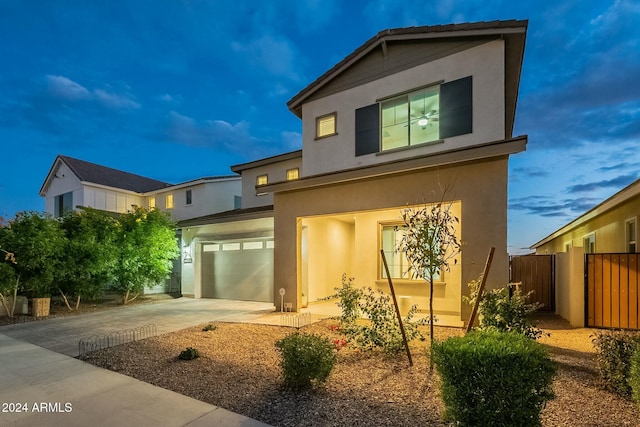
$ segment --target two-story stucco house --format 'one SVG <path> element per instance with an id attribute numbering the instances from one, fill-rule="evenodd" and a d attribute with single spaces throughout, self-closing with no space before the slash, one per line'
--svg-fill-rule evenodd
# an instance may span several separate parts
<path id="1" fill-rule="evenodd" d="M 462 324 L 470 311 L 462 301 L 468 282 L 480 276 L 491 247 L 497 248 L 488 279 L 489 287 L 508 283 L 507 223 L 508 156 L 526 150 L 527 136 L 512 136 L 528 21 L 497 21 L 386 30 L 377 34 L 293 97 L 288 104 L 290 111 L 302 120 L 303 150 L 231 167 L 242 176 L 242 209 L 181 221 L 185 251 L 194 254 L 193 263 L 183 266 L 183 293 L 199 297 L 237 298 L 281 302 L 281 290 L 285 290 L 283 300 L 296 310 L 333 293 L 344 272 L 360 285 L 389 290 L 381 268 L 381 248 L 389 255 L 396 292 L 424 311 L 428 310 L 428 286 L 406 276 L 406 260 L 393 252 L 398 238 L 393 226 L 400 224 L 402 209 L 446 200 L 459 219 L 458 232 L 464 247 L 451 271 L 442 273 L 434 291 L 434 312 L 450 324 Z M 443 197 L 441 185 L 450 187 Z"/>

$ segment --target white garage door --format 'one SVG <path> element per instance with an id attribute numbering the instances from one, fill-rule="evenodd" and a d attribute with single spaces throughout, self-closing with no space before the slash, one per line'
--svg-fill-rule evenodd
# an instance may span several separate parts
<path id="1" fill-rule="evenodd" d="M 273 267 L 274 263 L 273 248 L 273 238 L 265 239 L 238 241 L 223 241 L 202 244 L 202 296 L 206 298 L 231 299 L 252 301 L 273 302 Z"/>

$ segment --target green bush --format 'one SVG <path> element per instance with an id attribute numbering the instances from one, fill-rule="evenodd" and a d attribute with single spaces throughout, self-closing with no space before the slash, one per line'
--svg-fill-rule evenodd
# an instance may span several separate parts
<path id="1" fill-rule="evenodd" d="M 640 406 L 640 346 L 634 352 L 631 358 L 630 369 L 630 373 L 628 381 L 630 388 L 631 386 L 633 400 Z"/>
<path id="2" fill-rule="evenodd" d="M 631 367 L 631 360 L 634 353 L 640 346 L 640 334 L 636 333 L 617 331 L 610 331 L 606 332 L 596 332 L 592 341 L 596 349 L 596 353 L 599 373 L 601 378 L 604 382 L 607 389 L 624 397 L 631 397 L 632 391 L 628 381 Z"/>
<path id="3" fill-rule="evenodd" d="M 192 360 L 197 358 L 200 357 L 198 350 L 192 347 L 188 347 L 180 353 L 178 357 L 181 360 Z"/>
<path id="4" fill-rule="evenodd" d="M 520 334 L 494 331 L 473 331 L 463 337 L 455 337 L 442 342 L 436 342 L 433 348 L 434 363 L 441 378 L 441 393 L 445 406 L 445 418 L 457 425 L 466 426 L 540 426 L 540 412 L 546 402 L 554 397 L 551 385 L 557 369 L 556 364 L 549 358 L 548 351 L 544 346 Z"/>
<path id="5" fill-rule="evenodd" d="M 543 335 L 543 331 L 536 327 L 536 323 L 531 317 L 542 305 L 538 303 L 528 303 L 533 291 L 523 295 L 519 290 L 513 291 L 511 296 L 509 290 L 509 285 L 504 287 L 488 291 L 484 293 L 479 306 L 480 324 L 480 329 L 486 330 L 489 329 L 506 332 L 515 332 L 526 336 L 533 339 L 537 339 Z M 469 283 L 470 297 L 462 297 L 465 301 L 474 306 L 476 300 L 481 279 L 477 281 L 473 281 Z"/>
<path id="6" fill-rule="evenodd" d="M 211 331 L 215 331 L 217 328 L 218 327 L 212 324 L 209 324 L 203 328 L 202 331 L 207 332 Z"/>
<path id="7" fill-rule="evenodd" d="M 333 345 L 328 338 L 316 335 L 297 332 L 291 334 L 276 342 L 275 346 L 281 355 L 280 365 L 282 369 L 285 385 L 293 389 L 306 389 L 326 381 L 337 360 Z"/>
<path id="8" fill-rule="evenodd" d="M 354 346 L 362 350 L 371 350 L 375 348 L 380 348 L 387 353 L 397 353 L 404 348 L 402 335 L 391 295 L 368 288 L 356 288 L 353 283 L 353 278 L 348 279 L 343 274 L 341 287 L 336 289 L 336 294 L 328 298 L 340 298 L 338 305 L 343 310 L 340 319 L 340 325 L 345 335 Z M 408 341 L 418 338 L 424 339 L 418 329 L 419 322 L 412 322 L 418 307 L 413 306 L 403 319 L 403 324 Z M 368 321 L 360 321 L 364 316 Z"/>

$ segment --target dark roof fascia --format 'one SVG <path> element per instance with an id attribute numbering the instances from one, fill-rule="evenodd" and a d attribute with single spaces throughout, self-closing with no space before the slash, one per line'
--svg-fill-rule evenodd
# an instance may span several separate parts
<path id="1" fill-rule="evenodd" d="M 415 170 L 431 168 L 460 163 L 504 156 L 524 151 L 528 140 L 528 136 L 524 135 L 518 137 L 434 153 L 407 158 L 355 168 L 304 177 L 297 180 L 277 182 L 261 186 L 256 186 L 256 190 L 262 192 L 279 192 L 292 191 L 315 187 L 331 185 L 344 182 L 353 181 L 386 175 L 409 172 Z"/>
<path id="2" fill-rule="evenodd" d="M 535 249 L 572 230 L 583 224 L 585 222 L 602 214 L 607 212 L 612 209 L 636 196 L 640 195 L 640 179 L 638 179 L 602 202 L 587 211 L 583 214 L 563 226 L 549 235 L 529 247 L 529 249 Z"/>
<path id="3" fill-rule="evenodd" d="M 195 218 L 179 221 L 176 228 L 182 228 L 200 226 L 212 224 L 264 218 L 273 217 L 274 205 L 267 205 L 257 207 L 231 210 Z"/>
<path id="4" fill-rule="evenodd" d="M 334 78 L 343 72 L 373 49 L 387 41 L 402 40 L 439 39 L 461 37 L 497 35 L 506 36 L 510 34 L 526 34 L 528 20 L 512 20 L 500 21 L 496 21 L 426 26 L 390 29 L 381 31 L 323 74 L 288 101 L 287 105 L 290 111 L 300 118 L 302 105 L 306 99 L 319 90 Z M 520 51 L 524 52 L 524 39 Z"/>
<path id="5" fill-rule="evenodd" d="M 302 149 L 294 151 L 253 161 L 245 163 L 234 165 L 231 166 L 231 170 L 236 173 L 240 173 L 244 170 L 253 168 L 272 164 L 284 161 L 302 157 Z"/>

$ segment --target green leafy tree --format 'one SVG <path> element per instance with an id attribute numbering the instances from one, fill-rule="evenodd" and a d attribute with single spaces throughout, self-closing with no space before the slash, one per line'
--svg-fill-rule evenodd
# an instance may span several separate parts
<path id="1" fill-rule="evenodd" d="M 4 228 L 4 232 L 0 233 L 0 246 L 13 253 L 18 262 L 13 266 L 22 286 L 33 297 L 49 297 L 54 277 L 60 266 L 59 261 L 60 255 L 64 247 L 64 236 L 58 221 L 46 214 L 32 211 L 18 212 L 14 219 Z"/>
<path id="2" fill-rule="evenodd" d="M 457 236 L 456 227 L 460 220 L 452 212 L 453 203 L 441 201 L 436 203 L 417 208 L 406 208 L 402 213 L 403 225 L 398 227 L 401 233 L 401 239 L 397 249 L 404 253 L 410 264 L 410 272 L 413 278 L 421 278 L 428 282 L 430 291 L 429 298 L 430 322 L 430 343 L 433 348 L 434 332 L 434 322 L 433 301 L 434 283 L 436 279 L 442 272 L 450 270 L 450 262 L 456 263 L 456 257 L 461 249 L 461 242 Z M 431 358 L 430 369 L 433 370 L 433 358 Z M 443 196 L 447 192 L 443 190 Z"/>
<path id="3" fill-rule="evenodd" d="M 4 257 L 4 262 L 0 262 L 0 301 L 9 317 L 13 317 L 15 309 L 17 294 L 19 286 L 19 279 L 16 275 L 12 265 L 17 263 L 16 262 L 14 254 L 5 250 L 0 247 L 0 257 Z M 0 222 L 0 233 L 5 232 L 5 229 Z M 11 307 L 9 307 L 9 299 L 11 295 L 12 301 Z"/>
<path id="4" fill-rule="evenodd" d="M 172 261 L 179 256 L 179 250 L 175 233 L 175 225 L 168 214 L 157 209 L 147 210 L 136 206 L 134 209 L 121 217 L 118 224 L 119 231 L 116 243 L 119 249 L 119 256 L 115 268 L 115 283 L 114 287 L 123 297 L 123 303 L 127 304 L 135 299 L 143 290 L 146 285 L 151 285 L 165 279 L 171 272 L 173 265 Z"/>
<path id="5" fill-rule="evenodd" d="M 68 300 L 69 297 L 76 297 L 75 310 L 79 308 L 81 297 L 96 298 L 102 291 L 104 286 L 112 280 L 114 270 L 118 257 L 118 249 L 116 242 L 118 229 L 116 220 L 112 214 L 106 212 L 90 209 L 71 212 L 63 217 L 61 226 L 66 238 L 64 250 L 60 257 L 61 267 L 55 277 L 55 283 L 69 310 L 73 310 Z"/>

